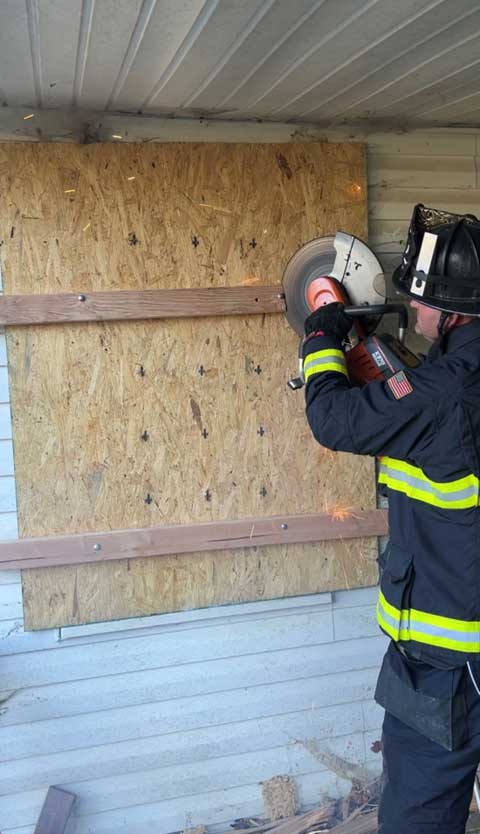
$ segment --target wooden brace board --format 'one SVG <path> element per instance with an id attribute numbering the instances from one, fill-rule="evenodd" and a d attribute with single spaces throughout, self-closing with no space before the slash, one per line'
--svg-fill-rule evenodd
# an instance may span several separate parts
<path id="1" fill-rule="evenodd" d="M 155 290 L 34 295 L 0 296 L 0 326 L 70 322 L 135 320 L 226 315 L 257 314 L 286 311 L 285 302 L 279 287 L 243 287 L 187 288 L 176 290 Z"/>
<path id="2" fill-rule="evenodd" d="M 162 527 L 82 534 L 70 536 L 43 537 L 0 543 L 0 570 L 74 565 L 123 559 L 130 559 L 217 550 L 235 550 L 239 548 L 262 547 L 273 544 L 277 545 L 357 538 L 361 536 L 384 536 L 388 530 L 386 510 L 369 510 L 352 512 L 340 511 L 333 514 L 311 514 L 244 519 L 235 521 L 209 522 L 201 524 L 167 525 Z"/>
<path id="3" fill-rule="evenodd" d="M 340 506 L 354 513 L 375 508 L 374 461 L 326 451 L 314 441 L 305 420 L 303 396 L 286 388 L 287 379 L 296 373 L 297 339 L 282 315 L 244 316 L 7 328 L 20 533 L 23 538 L 290 514 L 330 512 Z M 366 191 L 364 147 L 357 145 L 309 144 L 277 145 L 100 145 L 10 144 L 0 146 L 0 240 L 5 292 L 9 295 L 279 285 L 288 259 L 306 240 L 341 229 L 366 238 Z M 366 538 L 241 549 L 226 557 L 222 551 L 23 571 L 25 626 L 39 628 L 366 585 L 376 582 L 376 540 Z"/>

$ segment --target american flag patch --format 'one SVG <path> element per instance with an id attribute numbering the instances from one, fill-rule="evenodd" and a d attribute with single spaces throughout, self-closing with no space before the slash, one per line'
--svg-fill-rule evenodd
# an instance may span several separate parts
<path id="1" fill-rule="evenodd" d="M 408 379 L 404 371 L 400 371 L 387 380 L 387 383 L 396 399 L 399 399 L 413 392 L 413 388 Z"/>

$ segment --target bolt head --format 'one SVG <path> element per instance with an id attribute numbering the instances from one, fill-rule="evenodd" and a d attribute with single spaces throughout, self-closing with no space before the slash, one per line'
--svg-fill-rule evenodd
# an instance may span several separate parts
<path id="1" fill-rule="evenodd" d="M 102 545 L 98 543 L 95 543 L 93 547 L 93 550 L 96 552 L 98 552 L 102 550 Z"/>
<path id="2" fill-rule="evenodd" d="M 86 300 L 86 296 L 83 294 L 79 294 L 77 297 L 79 302 L 85 302 Z"/>
<path id="3" fill-rule="evenodd" d="M 286 523 L 282 523 L 281 525 L 281 529 L 284 530 L 288 529 L 288 524 Z"/>

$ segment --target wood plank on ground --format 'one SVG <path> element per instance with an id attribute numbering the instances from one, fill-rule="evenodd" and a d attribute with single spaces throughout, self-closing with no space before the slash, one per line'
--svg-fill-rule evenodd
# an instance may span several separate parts
<path id="1" fill-rule="evenodd" d="M 75 799 L 75 795 L 71 793 L 56 787 L 49 787 L 45 801 L 43 806 L 35 829 L 34 834 L 63 834 L 71 812 Z"/>

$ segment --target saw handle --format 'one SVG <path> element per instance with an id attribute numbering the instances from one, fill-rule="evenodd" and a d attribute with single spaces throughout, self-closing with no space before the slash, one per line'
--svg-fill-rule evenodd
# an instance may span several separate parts
<path id="1" fill-rule="evenodd" d="M 397 314 L 398 318 L 398 338 L 401 343 L 404 343 L 408 324 L 408 312 L 406 306 L 401 303 L 388 303 L 386 304 L 347 306 L 343 309 L 345 313 L 353 318 L 360 318 L 364 316 L 377 316 L 387 314 Z"/>
<path id="2" fill-rule="evenodd" d="M 386 314 L 397 314 L 399 323 L 398 334 L 398 340 L 403 344 L 405 340 L 408 323 L 408 311 L 405 305 L 401 303 L 388 303 L 386 304 L 349 306 L 344 308 L 345 313 L 353 318 L 361 318 L 367 316 L 378 316 Z M 299 376 L 288 381 L 288 386 L 293 390 L 298 390 L 304 386 L 302 352 L 303 340 L 301 338 L 299 348 Z"/>

